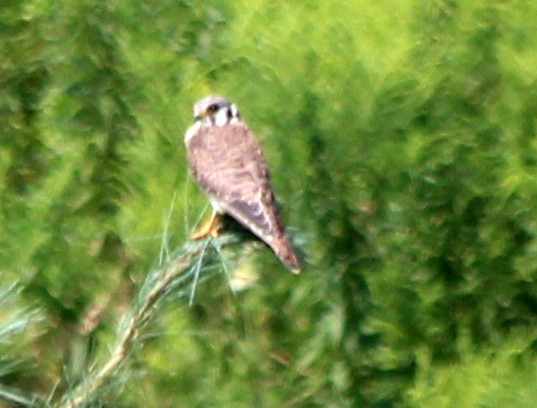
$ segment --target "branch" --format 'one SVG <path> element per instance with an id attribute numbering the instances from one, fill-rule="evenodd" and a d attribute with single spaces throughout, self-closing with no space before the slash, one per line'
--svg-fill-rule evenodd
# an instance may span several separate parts
<path id="1" fill-rule="evenodd" d="M 218 250 L 222 246 L 236 242 L 236 238 L 230 235 L 224 235 L 216 239 L 206 240 L 194 243 L 187 243 L 178 254 L 164 266 L 150 273 L 141 288 L 139 296 L 122 320 L 116 338 L 115 344 L 108 359 L 103 365 L 92 370 L 67 396 L 63 398 L 57 406 L 61 408 L 75 408 L 85 405 L 93 399 L 99 390 L 111 380 L 132 350 L 141 329 L 156 315 L 155 311 L 169 293 L 179 289 L 179 287 L 188 288 L 192 295 L 201 273 L 201 268 L 209 242 Z M 204 278 L 208 277 L 206 269 L 203 273 Z"/>

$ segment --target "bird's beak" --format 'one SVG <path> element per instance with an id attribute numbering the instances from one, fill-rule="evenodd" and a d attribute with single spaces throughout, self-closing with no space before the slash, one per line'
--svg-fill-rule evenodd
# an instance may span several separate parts
<path id="1" fill-rule="evenodd" d="M 206 110 L 198 107 L 195 107 L 194 110 L 194 119 L 197 120 L 195 121 L 200 120 L 206 116 Z"/>

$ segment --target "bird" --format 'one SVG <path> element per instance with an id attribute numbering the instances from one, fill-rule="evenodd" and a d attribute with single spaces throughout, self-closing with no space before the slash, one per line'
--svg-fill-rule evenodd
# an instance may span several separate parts
<path id="1" fill-rule="evenodd" d="M 277 209 L 269 174 L 269 168 L 260 144 L 255 135 L 243 121 L 236 105 L 223 96 L 211 95 L 199 100 L 194 105 L 194 124 L 186 131 L 184 139 L 187 155 L 187 161 L 190 172 L 195 180 L 208 197 L 213 210 L 210 218 L 199 230 L 192 235 L 192 239 L 200 239 L 210 236 L 215 237 L 220 234 L 222 227 L 222 215 L 228 215 L 268 245 L 279 259 L 292 273 L 299 274 L 301 269 L 299 258 L 286 233 Z"/>

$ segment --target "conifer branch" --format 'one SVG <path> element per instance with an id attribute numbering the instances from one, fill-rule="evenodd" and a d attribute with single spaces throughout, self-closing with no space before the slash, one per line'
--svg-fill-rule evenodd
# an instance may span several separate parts
<path id="1" fill-rule="evenodd" d="M 210 242 L 215 249 L 236 241 L 232 235 L 223 235 L 218 238 L 192 243 L 187 243 L 167 264 L 151 272 L 146 279 L 138 297 L 122 320 L 116 338 L 115 344 L 108 359 L 101 366 L 94 369 L 56 405 L 60 408 L 75 408 L 83 406 L 92 401 L 101 389 L 112 380 L 135 345 L 142 328 L 157 315 L 158 306 L 170 292 L 183 289 L 182 295 L 193 292 L 195 288 L 190 286 L 202 282 L 199 278 L 202 272 L 204 278 L 209 277 L 210 268 L 203 268 L 207 257 L 205 253 Z"/>

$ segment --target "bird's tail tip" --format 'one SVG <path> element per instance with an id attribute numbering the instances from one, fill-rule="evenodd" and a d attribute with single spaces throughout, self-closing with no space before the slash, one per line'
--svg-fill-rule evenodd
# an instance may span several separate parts
<path id="1" fill-rule="evenodd" d="M 299 259 L 292 245 L 288 239 L 284 235 L 279 241 L 279 245 L 272 247 L 275 253 L 282 262 L 293 274 L 297 275 L 301 273 L 302 271 Z"/>

